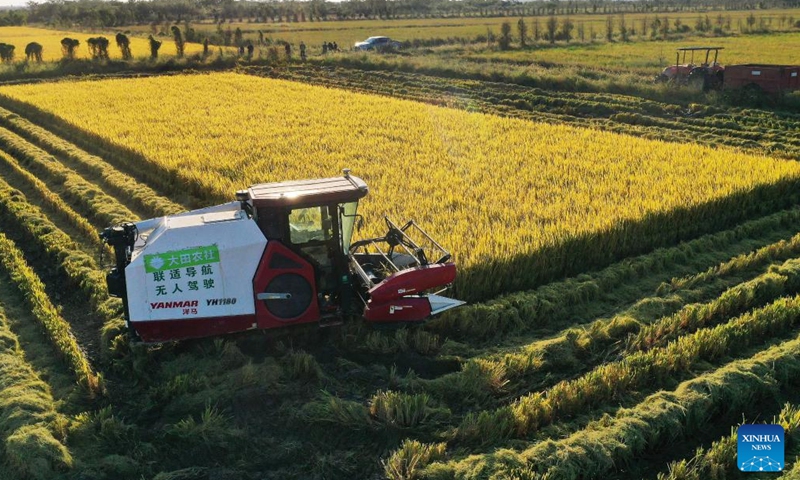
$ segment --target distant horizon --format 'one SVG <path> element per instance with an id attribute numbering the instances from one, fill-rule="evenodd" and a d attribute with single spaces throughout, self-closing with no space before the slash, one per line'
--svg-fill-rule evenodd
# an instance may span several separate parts
<path id="1" fill-rule="evenodd" d="M 28 3 L 43 3 L 48 0 L 0 0 L 0 9 L 22 8 L 26 7 Z M 335 3 L 339 3 L 343 0 L 326 0 L 326 1 Z"/>

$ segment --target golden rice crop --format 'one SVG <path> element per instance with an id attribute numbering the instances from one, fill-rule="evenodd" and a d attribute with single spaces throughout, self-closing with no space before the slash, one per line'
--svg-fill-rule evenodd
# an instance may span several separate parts
<path id="1" fill-rule="evenodd" d="M 232 199 L 235 191 L 253 183 L 340 175 L 341 168 L 350 168 L 369 183 L 371 191 L 362 208 L 370 234 L 383 230 L 380 214 L 416 219 L 453 252 L 461 266 L 493 265 L 459 286 L 471 299 L 530 285 L 550 275 L 578 270 L 663 243 L 664 235 L 701 231 L 719 215 L 734 215 L 751 204 L 744 200 L 733 209 L 728 205 L 702 210 L 712 202 L 784 180 L 800 178 L 800 163 L 687 144 L 665 143 L 588 129 L 543 124 L 436 107 L 419 103 L 231 73 L 83 81 L 2 87 L 0 93 L 50 112 L 83 131 L 90 140 L 113 142 L 145 157 L 147 164 L 127 164 L 155 182 L 170 179 L 171 188 L 197 190 L 209 201 Z M 648 222 L 647 231 L 630 227 Z"/>
<path id="2" fill-rule="evenodd" d="M 61 40 L 66 37 L 78 39 L 80 44 L 74 56 L 79 59 L 90 59 L 91 55 L 86 40 L 91 37 L 105 36 L 110 42 L 108 49 L 110 58 L 118 59 L 122 57 L 120 49 L 116 46 L 114 34 L 91 34 L 26 27 L 0 27 L 0 42 L 15 45 L 15 60 L 25 60 L 25 46 L 31 42 L 37 42 L 43 46 L 43 61 L 56 61 L 62 59 Z M 146 58 L 150 56 L 149 40 L 144 37 L 137 37 L 129 35 L 131 50 L 134 58 Z M 160 37 L 156 39 L 163 42 L 159 52 L 159 56 L 176 56 L 175 42 L 169 37 Z M 199 44 L 187 43 L 185 47 L 185 55 L 201 54 L 203 46 Z"/>

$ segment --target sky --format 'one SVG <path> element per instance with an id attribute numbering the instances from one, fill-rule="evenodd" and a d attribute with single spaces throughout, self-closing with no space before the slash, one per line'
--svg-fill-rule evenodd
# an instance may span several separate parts
<path id="1" fill-rule="evenodd" d="M 22 7 L 27 5 L 28 1 L 26 0 L 0 0 L 0 8 L 15 7 Z"/>

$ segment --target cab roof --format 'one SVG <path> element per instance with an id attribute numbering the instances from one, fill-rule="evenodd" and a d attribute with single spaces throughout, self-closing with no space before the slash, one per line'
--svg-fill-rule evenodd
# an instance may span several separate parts
<path id="1" fill-rule="evenodd" d="M 368 194 L 368 188 L 365 182 L 357 177 L 345 173 L 345 176 L 329 178 L 259 184 L 251 186 L 246 192 L 254 207 L 304 207 L 356 201 Z"/>

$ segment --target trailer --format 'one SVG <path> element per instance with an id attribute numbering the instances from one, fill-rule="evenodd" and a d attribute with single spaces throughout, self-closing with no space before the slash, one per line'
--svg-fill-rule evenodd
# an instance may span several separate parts
<path id="1" fill-rule="evenodd" d="M 730 65 L 726 67 L 724 73 L 723 90 L 746 89 L 756 92 L 772 95 L 779 95 L 800 89 L 800 66 L 753 64 L 744 64 L 740 65 Z"/>

